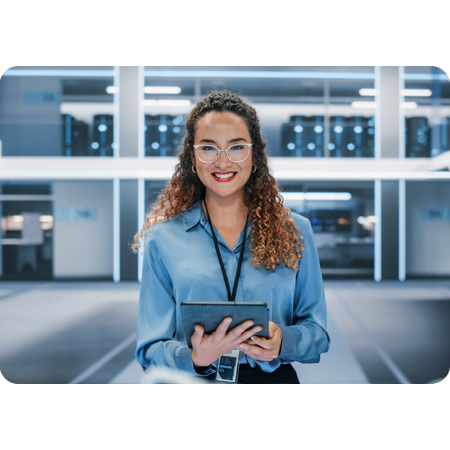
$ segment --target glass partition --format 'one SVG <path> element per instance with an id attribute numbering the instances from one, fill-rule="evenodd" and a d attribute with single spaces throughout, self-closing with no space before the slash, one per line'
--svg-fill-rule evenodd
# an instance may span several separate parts
<path id="1" fill-rule="evenodd" d="M 405 66 L 403 78 L 404 89 L 401 93 L 404 106 L 403 110 L 405 121 L 405 156 L 409 158 L 420 157 L 433 157 L 450 150 L 450 82 L 447 74 L 436 66 L 423 66 L 419 67 Z"/>
<path id="2" fill-rule="evenodd" d="M 144 72 L 145 80 L 144 94 L 145 134 L 145 156 L 176 156 L 182 141 L 184 117 L 196 102 L 215 89 L 225 89 L 248 97 L 254 104 L 260 117 L 263 135 L 266 140 L 270 154 L 276 157 L 374 157 L 374 105 L 361 104 L 361 89 L 374 89 L 374 67 L 146 67 Z"/>
<path id="3" fill-rule="evenodd" d="M 114 67 L 13 67 L 5 72 L 0 80 L 0 135 L 3 156 L 113 156 L 115 145 L 113 141 L 114 96 L 117 88 L 114 84 Z"/>

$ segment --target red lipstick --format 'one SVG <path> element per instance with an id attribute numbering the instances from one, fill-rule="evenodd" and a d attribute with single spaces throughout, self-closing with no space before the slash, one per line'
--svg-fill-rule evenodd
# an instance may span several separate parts
<path id="1" fill-rule="evenodd" d="M 237 174 L 237 172 L 215 172 L 211 174 L 215 181 L 224 183 L 225 182 L 229 182 L 233 180 Z M 220 176 L 216 176 L 216 174 L 218 175 Z M 231 176 L 229 175 L 232 174 Z"/>

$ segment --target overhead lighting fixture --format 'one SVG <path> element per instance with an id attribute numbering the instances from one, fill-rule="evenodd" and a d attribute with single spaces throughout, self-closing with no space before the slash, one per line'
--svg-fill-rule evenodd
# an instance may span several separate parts
<path id="1" fill-rule="evenodd" d="M 118 93 L 119 92 L 119 88 L 116 86 L 109 86 L 106 88 L 106 92 L 110 94 Z"/>
<path id="2" fill-rule="evenodd" d="M 364 101 L 355 101 L 351 103 L 351 106 L 354 108 L 366 108 L 374 109 L 378 106 L 376 102 Z"/>
<path id="3" fill-rule="evenodd" d="M 279 194 L 283 196 L 284 200 L 290 201 L 301 200 L 307 200 L 332 201 L 336 200 L 341 201 L 346 201 L 351 200 L 352 196 L 351 193 L 345 192 L 310 192 L 306 193 L 302 192 L 284 192 Z"/>
<path id="4" fill-rule="evenodd" d="M 168 107 L 173 106 L 184 107 L 192 105 L 190 100 L 156 100 L 148 99 L 142 101 L 142 105 L 145 106 L 149 106 Z"/>
<path id="5" fill-rule="evenodd" d="M 362 96 L 375 96 L 377 95 L 377 91 L 376 89 L 372 89 L 364 88 L 359 90 L 359 94 Z"/>
<path id="6" fill-rule="evenodd" d="M 432 91 L 428 89 L 402 89 L 401 91 L 400 89 L 400 94 L 404 96 L 412 96 L 419 97 L 417 96 L 424 97 L 428 97 L 432 95 Z M 376 96 L 379 92 L 375 89 L 360 89 L 358 93 L 362 96 Z"/>
<path id="7" fill-rule="evenodd" d="M 363 101 L 355 101 L 351 103 L 352 108 L 367 109 L 375 109 L 379 106 L 377 102 Z M 413 102 L 400 102 L 400 107 L 404 109 L 413 109 L 417 108 L 417 103 Z"/>
<path id="8" fill-rule="evenodd" d="M 17 223 L 22 222 L 23 222 L 24 219 L 23 216 L 19 215 L 15 215 L 11 217 L 11 219 L 12 221 Z"/>
<path id="9" fill-rule="evenodd" d="M 49 215 L 41 215 L 40 217 L 40 221 L 43 222 L 53 222 L 53 216 Z"/>
<path id="10" fill-rule="evenodd" d="M 404 109 L 414 109 L 418 106 L 416 102 L 401 102 L 400 106 Z"/>
<path id="11" fill-rule="evenodd" d="M 178 94 L 181 92 L 181 88 L 176 86 L 145 86 L 142 91 L 146 94 Z"/>

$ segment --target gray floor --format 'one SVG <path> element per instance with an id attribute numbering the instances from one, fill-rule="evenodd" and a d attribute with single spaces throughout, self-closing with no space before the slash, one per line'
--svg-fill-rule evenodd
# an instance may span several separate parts
<path id="1" fill-rule="evenodd" d="M 117 284 L 108 282 L 72 283 L 67 282 L 27 283 L 1 282 L 0 287 L 0 369 L 3 376 L 12 383 L 102 383 L 140 383 L 159 382 L 158 376 L 166 379 L 172 375 L 175 383 L 177 374 L 144 374 L 134 358 L 139 289 L 139 283 L 125 282 Z M 435 382 L 447 376 L 450 366 L 450 281 L 373 282 L 369 281 L 325 281 L 328 315 L 328 330 L 332 341 L 330 351 L 323 355 L 319 364 L 293 364 L 302 384 L 426 383 Z"/>

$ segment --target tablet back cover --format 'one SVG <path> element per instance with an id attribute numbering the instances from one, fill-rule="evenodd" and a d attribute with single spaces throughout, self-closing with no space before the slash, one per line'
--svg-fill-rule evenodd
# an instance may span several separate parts
<path id="1" fill-rule="evenodd" d="M 254 326 L 260 325 L 263 329 L 255 335 L 268 338 L 268 328 L 269 312 L 265 304 L 257 304 L 248 302 L 245 304 L 240 303 L 238 307 L 236 302 L 205 302 L 201 304 L 196 302 L 182 302 L 181 307 L 182 318 L 183 322 L 187 345 L 192 348 L 191 339 L 195 325 L 198 324 L 202 326 L 206 333 L 213 333 L 226 316 L 232 317 L 232 321 L 227 330 L 231 330 L 245 321 L 250 319 L 254 321 Z"/>

